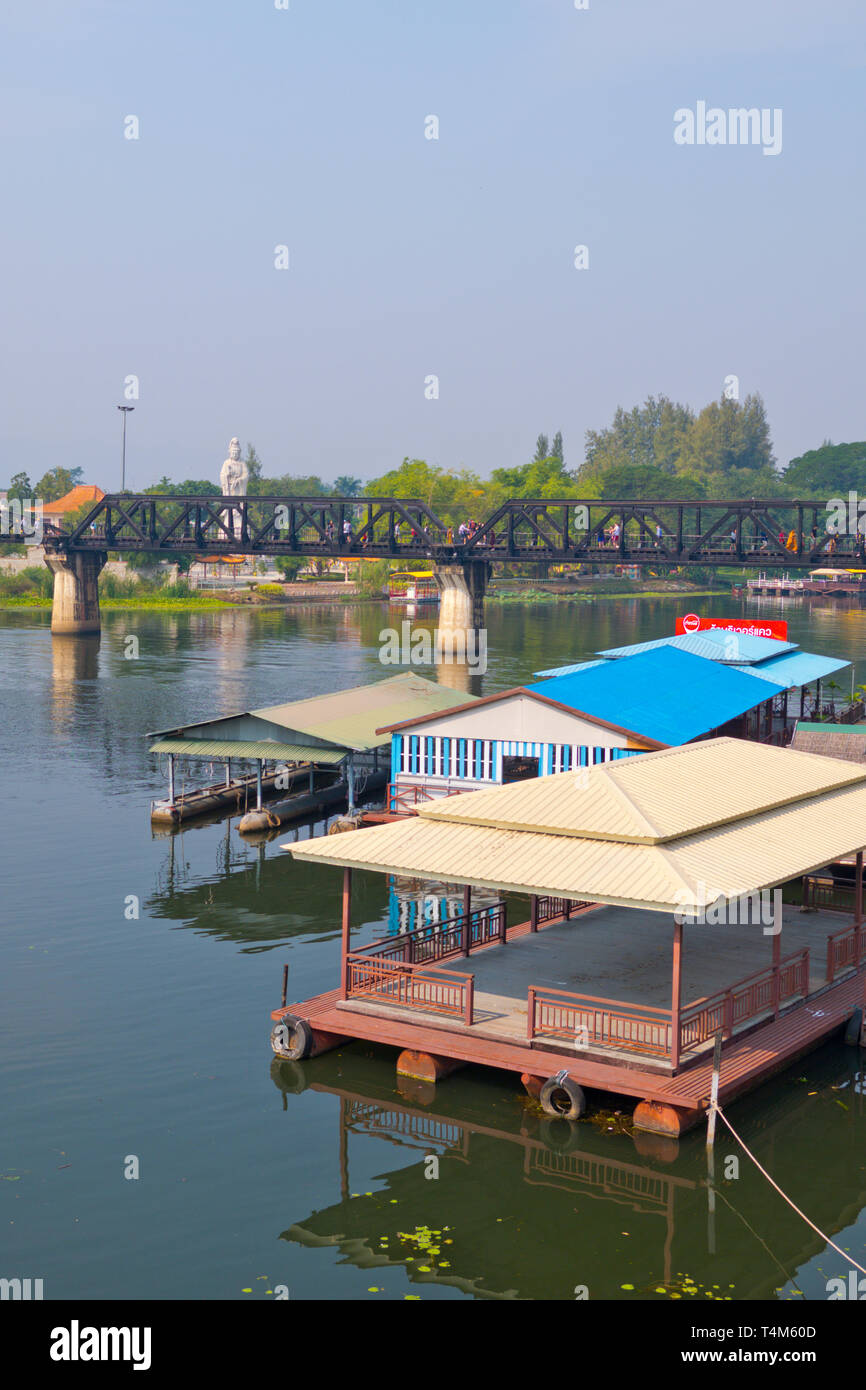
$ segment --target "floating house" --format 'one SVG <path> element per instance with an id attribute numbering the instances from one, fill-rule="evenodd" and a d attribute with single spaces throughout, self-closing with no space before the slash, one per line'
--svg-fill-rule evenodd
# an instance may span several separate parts
<path id="1" fill-rule="evenodd" d="M 175 821 L 226 807 L 243 809 L 249 779 L 232 777 L 232 768 L 251 763 L 255 766 L 254 807 L 242 821 L 240 829 L 257 830 L 306 813 L 320 805 L 346 803 L 353 812 L 357 793 L 384 787 L 387 781 L 387 759 L 380 760 L 380 753 L 389 743 L 389 735 L 376 732 L 383 722 L 416 718 L 466 704 L 467 696 L 411 673 L 402 673 L 372 684 L 151 733 L 151 752 L 168 756 L 168 799 L 152 803 L 152 818 Z M 177 792 L 175 761 L 179 758 L 225 764 L 225 783 Z M 265 788 L 297 792 L 283 807 L 262 808 Z"/>
<path id="2" fill-rule="evenodd" d="M 866 840 L 866 766 L 724 737 L 592 767 L 583 778 L 567 774 L 430 802 L 398 822 L 284 846 L 299 860 L 343 868 L 341 972 L 330 991 L 290 1005 L 285 996 L 273 1012 L 272 1047 L 278 1056 L 299 1061 L 357 1038 L 401 1048 L 397 1072 L 434 1082 L 466 1062 L 513 1071 L 549 1114 L 578 1119 L 587 1106 L 586 1090 L 635 1098 L 634 1127 L 676 1137 L 706 1115 L 712 1088 L 714 1044 L 722 1048 L 717 1097 L 725 1105 L 842 1029 L 861 1044 L 866 945 L 863 923 L 863 847 Z M 465 885 L 462 914 L 444 930 L 428 927 L 356 946 L 352 942 L 352 877 L 356 869 Z M 853 921 L 827 911 L 802 912 L 774 891 L 849 853 L 856 856 Z M 529 897 L 529 920 L 506 926 L 505 894 Z M 474 889 L 498 892 L 501 911 L 473 908 Z"/>
<path id="3" fill-rule="evenodd" d="M 689 652 L 662 645 L 621 661 L 598 660 L 551 679 L 468 702 L 446 711 L 427 714 L 384 727 L 378 732 L 391 734 L 391 810 L 411 810 L 418 800 L 555 774 L 719 735 L 754 737 L 768 724 L 772 699 L 783 687 L 755 677 L 751 670 L 705 660 Z"/>
<path id="4" fill-rule="evenodd" d="M 772 719 L 770 733 L 781 735 L 779 741 L 786 742 L 796 717 L 803 718 L 808 707 L 812 712 L 822 709 L 822 682 L 851 664 L 846 660 L 805 652 L 794 643 L 721 629 L 713 629 L 689 634 L 673 635 L 640 643 L 606 649 L 596 654 L 595 659 L 535 672 L 536 677 L 557 678 L 580 673 L 607 662 L 615 662 L 665 648 L 673 649 L 746 672 L 777 687 L 777 692 L 770 712 Z"/>

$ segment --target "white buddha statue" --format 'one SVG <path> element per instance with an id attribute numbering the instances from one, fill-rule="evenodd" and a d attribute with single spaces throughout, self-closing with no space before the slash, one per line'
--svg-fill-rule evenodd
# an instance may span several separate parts
<path id="1" fill-rule="evenodd" d="M 220 485 L 223 497 L 246 497 L 249 475 L 249 471 L 245 462 L 241 456 L 240 444 L 238 438 L 232 438 L 229 447 L 229 456 L 224 460 L 220 475 Z M 236 540 L 240 538 L 242 525 L 240 515 L 235 511 L 233 529 Z"/>

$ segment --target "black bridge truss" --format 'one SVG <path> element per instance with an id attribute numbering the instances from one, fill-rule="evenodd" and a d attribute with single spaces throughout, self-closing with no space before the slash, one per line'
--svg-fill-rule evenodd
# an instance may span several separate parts
<path id="1" fill-rule="evenodd" d="M 628 501 L 592 499 L 516 499 L 504 503 L 463 540 L 421 500 L 387 498 L 209 497 L 178 495 L 106 495 L 83 520 L 67 530 L 45 523 L 44 544 L 49 551 L 131 551 L 161 554 L 193 553 L 203 558 L 233 554 L 377 558 L 397 560 L 424 558 L 439 564 L 462 562 L 585 562 L 609 566 L 627 563 L 718 566 L 742 564 L 764 568 L 805 569 L 830 561 L 864 559 L 864 538 L 856 533 L 833 534 L 827 530 L 828 503 L 785 499 Z M 0 541 L 20 542 L 20 538 L 7 528 Z"/>

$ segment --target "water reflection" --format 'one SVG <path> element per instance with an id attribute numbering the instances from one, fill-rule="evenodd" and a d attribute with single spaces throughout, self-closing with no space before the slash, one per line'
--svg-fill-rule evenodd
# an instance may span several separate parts
<path id="1" fill-rule="evenodd" d="M 273 1062 L 270 1073 L 293 1125 L 301 1124 L 305 1092 L 331 1096 L 339 1185 L 332 1204 L 310 1213 L 297 1209 L 280 1238 L 309 1247 L 334 1246 L 349 1263 L 374 1271 L 384 1295 L 399 1296 L 400 1283 L 387 1277 L 396 1270 L 414 1286 L 447 1284 L 480 1298 L 574 1299 L 576 1287 L 586 1286 L 590 1297 L 770 1299 L 783 1296 L 825 1299 L 827 1278 L 840 1272 L 840 1260 L 823 1243 L 773 1192 L 740 1151 L 739 1177 L 723 1176 L 736 1145 L 723 1134 L 716 1156 L 715 1216 L 711 1208 L 703 1131 L 658 1149 L 651 1137 L 623 1133 L 622 1122 L 604 1112 L 576 1126 L 549 1121 L 500 1074 L 462 1072 L 420 1097 L 401 1091 L 393 1074 L 393 1056 L 356 1045 L 302 1064 Z M 737 1107 L 738 1129 L 785 1191 L 806 1204 L 810 1218 L 835 1239 L 863 1209 L 866 1181 L 861 1161 L 866 1119 L 859 1054 L 834 1046 L 802 1062 L 773 1090 L 764 1089 Z M 822 1122 L 834 1130 L 816 1165 L 814 1132 Z M 866 1253 L 866 1229 L 845 1241 L 855 1259 Z M 383 1167 L 370 1152 L 370 1143 L 382 1147 Z"/>

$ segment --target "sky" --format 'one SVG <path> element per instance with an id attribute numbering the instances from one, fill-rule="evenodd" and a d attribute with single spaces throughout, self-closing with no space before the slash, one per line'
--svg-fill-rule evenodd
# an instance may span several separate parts
<path id="1" fill-rule="evenodd" d="M 52 466 L 79 467 L 106 491 L 120 488 L 120 403 L 130 403 L 126 485 L 142 489 L 160 477 L 217 479 L 231 436 L 256 446 L 266 474 L 375 477 L 413 456 L 448 469 L 512 467 L 531 458 L 539 432 L 563 434 L 567 467 L 580 466 L 586 429 L 604 429 L 617 409 L 662 393 L 701 409 L 736 375 L 740 395 L 762 393 L 780 464 L 824 442 L 863 439 L 865 9 L 854 0 L 587 0 L 416 0 L 41 0 L 37 6 L 1 1 L 0 82 L 4 199 L 0 304 L 0 486 L 22 469 L 34 482 Z M 781 110 L 782 150 L 768 156 L 760 144 L 676 144 L 674 113 L 697 106 Z M 575 268 L 575 246 L 587 247 L 587 268 Z"/>

